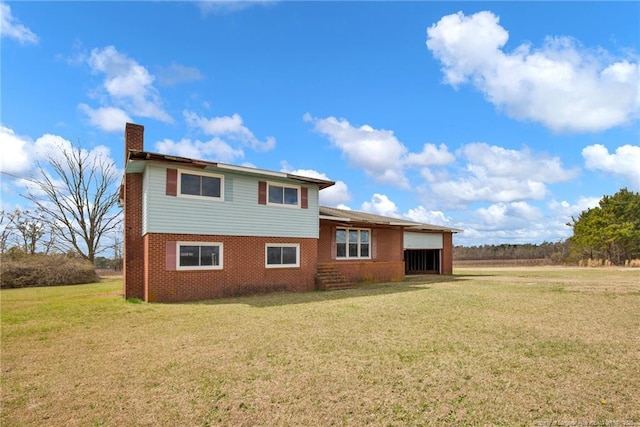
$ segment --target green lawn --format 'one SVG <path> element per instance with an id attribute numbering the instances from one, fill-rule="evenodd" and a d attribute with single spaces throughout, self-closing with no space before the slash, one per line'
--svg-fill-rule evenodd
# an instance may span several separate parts
<path id="1" fill-rule="evenodd" d="M 138 304 L 121 299 L 121 280 L 113 279 L 90 285 L 1 291 L 2 349 L 2 426 L 253 425 L 313 426 L 318 425 L 551 425 L 574 422 L 585 425 L 640 425 L 640 269 L 535 268 L 457 268 L 453 277 L 427 277 L 394 284 L 370 285 L 347 291 L 277 294 L 185 304 Z"/>

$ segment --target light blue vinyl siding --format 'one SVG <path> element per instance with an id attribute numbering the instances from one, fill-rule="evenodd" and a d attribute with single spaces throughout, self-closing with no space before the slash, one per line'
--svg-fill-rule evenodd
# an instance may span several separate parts
<path id="1" fill-rule="evenodd" d="M 319 231 L 318 210 L 318 188 L 312 185 L 308 186 L 308 209 L 263 205 L 258 205 L 258 184 L 259 180 L 297 184 L 292 181 L 278 181 L 271 178 L 224 172 L 225 200 L 210 200 L 166 195 L 166 167 L 150 163 L 144 172 L 147 184 L 145 193 L 146 201 L 143 224 L 147 224 L 143 232 L 154 233 L 167 233 L 282 237 L 318 238 Z M 215 174 L 222 174 L 216 169 Z"/>

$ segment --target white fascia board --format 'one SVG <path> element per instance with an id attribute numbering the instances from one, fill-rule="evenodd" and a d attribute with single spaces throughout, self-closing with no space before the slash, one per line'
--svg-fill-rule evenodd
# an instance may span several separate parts
<path id="1" fill-rule="evenodd" d="M 350 218 L 346 218 L 331 216 L 323 215 L 319 215 L 319 219 L 329 220 L 333 221 L 350 222 L 351 222 L 351 219 Z"/>

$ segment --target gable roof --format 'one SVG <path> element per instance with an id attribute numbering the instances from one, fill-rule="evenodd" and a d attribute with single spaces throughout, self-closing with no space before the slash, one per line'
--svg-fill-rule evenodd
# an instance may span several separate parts
<path id="1" fill-rule="evenodd" d="M 272 171 L 250 167 L 240 166 L 222 163 L 163 154 L 149 152 L 137 150 L 129 150 L 127 161 L 125 167 L 125 173 L 139 173 L 143 171 L 147 162 L 152 162 L 169 163 L 175 166 L 180 166 L 196 168 L 208 171 L 230 171 L 241 174 L 266 177 L 264 179 L 275 178 L 293 180 L 300 183 L 317 185 L 321 189 L 329 187 L 336 183 L 333 181 L 302 176 L 281 172 Z"/>
<path id="2" fill-rule="evenodd" d="M 463 230 L 447 227 L 422 223 L 397 218 L 378 215 L 362 212 L 321 206 L 319 207 L 320 219 L 350 223 L 395 226 L 403 227 L 408 231 L 428 231 L 451 232 L 453 233 L 462 232 Z"/>

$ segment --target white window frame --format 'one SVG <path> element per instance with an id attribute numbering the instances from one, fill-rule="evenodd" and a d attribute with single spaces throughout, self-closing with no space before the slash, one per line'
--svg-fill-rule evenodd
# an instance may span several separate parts
<path id="1" fill-rule="evenodd" d="M 300 268 L 300 244 L 296 243 L 265 243 L 265 268 Z M 268 264 L 268 247 L 277 247 L 281 248 L 286 247 L 296 247 L 296 264 Z"/>
<path id="2" fill-rule="evenodd" d="M 216 201 L 224 201 L 224 175 L 206 172 L 178 169 L 177 174 L 177 196 L 187 198 L 191 198 L 203 200 Z M 182 174 L 204 177 L 219 178 L 220 180 L 220 196 L 218 197 L 197 195 L 187 194 L 183 194 L 181 186 L 182 182 Z"/>
<path id="3" fill-rule="evenodd" d="M 366 228 L 344 227 L 336 227 L 335 234 L 336 232 L 336 260 L 341 260 L 371 259 L 372 249 L 372 233 L 371 229 Z M 358 257 L 349 256 L 349 231 L 354 231 L 352 230 L 358 231 Z M 337 246 L 339 243 L 337 240 L 337 230 L 345 230 L 346 234 L 346 239 L 345 246 L 346 244 L 345 256 L 338 256 L 337 250 Z M 367 231 L 369 236 L 368 244 L 369 246 L 369 252 L 368 256 L 360 256 L 361 250 L 360 231 Z"/>
<path id="4" fill-rule="evenodd" d="M 219 242 L 203 242 L 201 241 L 197 242 L 181 241 L 176 243 L 176 270 L 223 270 L 224 252 L 224 247 L 223 243 Z M 218 265 L 208 266 L 180 266 L 180 247 L 183 246 L 215 247 L 213 246 L 219 247 L 219 261 Z"/>
<path id="5" fill-rule="evenodd" d="M 270 206 L 274 206 L 290 208 L 301 208 L 301 194 L 302 196 L 301 186 L 294 185 L 277 182 L 267 182 L 266 195 L 266 204 Z M 269 197 L 270 187 L 276 187 L 289 188 L 296 189 L 297 193 L 297 204 L 290 204 L 284 203 L 284 192 L 283 195 L 283 203 L 276 203 L 270 202 Z"/>

